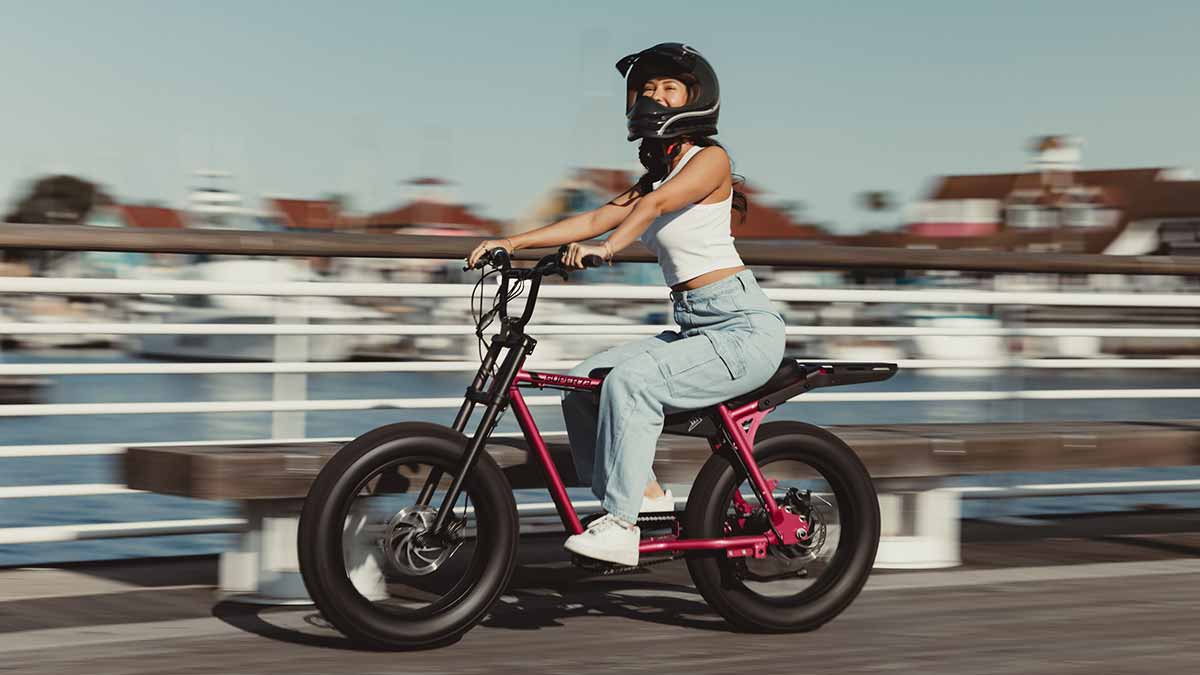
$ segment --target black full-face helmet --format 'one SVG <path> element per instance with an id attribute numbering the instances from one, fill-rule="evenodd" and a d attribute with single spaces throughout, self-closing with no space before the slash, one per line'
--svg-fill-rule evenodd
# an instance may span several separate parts
<path id="1" fill-rule="evenodd" d="M 720 103 L 719 86 L 715 72 L 709 63 L 698 51 L 682 43 L 662 43 L 626 57 L 617 62 L 616 67 L 626 80 L 627 95 L 626 114 L 630 141 L 641 139 L 669 139 L 685 135 L 704 136 L 716 134 Z M 641 95 L 643 84 L 656 77 L 674 77 L 680 79 L 689 87 L 689 100 L 683 107 L 673 108 L 662 105 L 650 97 Z"/>

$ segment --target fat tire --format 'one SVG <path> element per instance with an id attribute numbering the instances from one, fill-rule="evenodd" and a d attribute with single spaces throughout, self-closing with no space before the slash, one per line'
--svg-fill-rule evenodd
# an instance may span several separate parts
<path id="1" fill-rule="evenodd" d="M 417 618 L 400 616 L 381 610 L 359 595 L 346 575 L 341 543 L 344 519 L 339 507 L 357 488 L 361 479 L 386 464 L 403 458 L 440 464 L 457 473 L 468 441 L 462 434 L 444 426 L 422 422 L 403 422 L 374 429 L 348 443 L 325 464 L 309 491 L 299 521 L 298 548 L 300 570 L 309 595 L 326 619 L 351 640 L 367 646 L 389 649 L 414 649 L 452 642 L 483 619 L 508 584 L 515 566 L 519 529 L 515 502 L 510 485 L 495 460 L 485 452 L 480 455 L 465 484 L 479 517 L 489 521 L 485 548 L 474 551 L 486 561 L 461 598 L 444 611 Z"/>
<path id="2" fill-rule="evenodd" d="M 830 432 L 809 424 L 785 421 L 762 424 L 755 440 L 754 457 L 762 466 L 776 459 L 795 458 L 818 468 L 835 492 L 841 517 L 839 550 L 828 573 L 796 599 L 767 598 L 754 593 L 731 578 L 732 568 L 724 551 L 692 552 L 687 559 L 688 570 L 698 590 L 709 604 L 737 630 L 756 632 L 798 632 L 814 630 L 839 615 L 859 594 L 873 567 L 880 536 L 879 502 L 868 471 L 851 448 Z M 685 528 L 688 538 L 716 538 L 722 536 L 728 503 L 725 499 L 744 478 L 743 473 L 723 454 L 714 454 L 699 471 L 686 505 Z M 850 546 L 843 554 L 841 546 Z"/>

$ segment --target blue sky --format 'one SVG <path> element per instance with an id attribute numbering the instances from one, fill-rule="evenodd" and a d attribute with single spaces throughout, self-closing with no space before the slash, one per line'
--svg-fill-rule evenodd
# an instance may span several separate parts
<path id="1" fill-rule="evenodd" d="M 660 41 L 685 41 L 703 51 L 715 65 L 722 84 L 721 138 L 748 180 L 778 198 L 805 202 L 810 217 L 852 231 L 869 218 L 856 207 L 855 195 L 866 189 L 891 190 L 904 200 L 918 195 L 936 174 L 1017 170 L 1026 162 L 1028 139 L 1040 133 L 1069 133 L 1084 137 L 1084 167 L 1177 166 L 1200 169 L 1200 73 L 1195 36 L 1200 28 L 1200 3 L 1190 2 L 695 2 L 197 2 L 32 2 L 0 0 L 0 63 L 5 74 L 0 104 L 0 199 L 10 204 L 30 176 L 50 171 L 74 172 L 104 183 L 118 198 L 182 204 L 194 169 L 206 167 L 231 170 L 245 195 L 347 193 L 360 208 L 388 207 L 405 199 L 404 179 L 432 174 L 454 179 L 459 195 L 493 217 L 516 217 L 571 166 L 636 167 L 636 146 L 624 140 L 621 81 L 612 65 L 620 56 Z"/>

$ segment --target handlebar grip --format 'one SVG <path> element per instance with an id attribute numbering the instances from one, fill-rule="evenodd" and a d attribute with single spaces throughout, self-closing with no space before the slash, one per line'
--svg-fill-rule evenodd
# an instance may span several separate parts
<path id="1" fill-rule="evenodd" d="M 495 266 L 500 268 L 507 267 L 511 260 L 509 252 L 504 247 L 495 247 L 487 251 L 477 260 L 473 268 L 464 267 L 464 270 L 471 269 L 479 269 L 490 263 Z"/>
<path id="2" fill-rule="evenodd" d="M 595 254 L 591 254 L 584 257 L 582 260 L 584 267 L 591 268 L 602 266 L 604 263 L 604 259 L 600 256 Z"/>

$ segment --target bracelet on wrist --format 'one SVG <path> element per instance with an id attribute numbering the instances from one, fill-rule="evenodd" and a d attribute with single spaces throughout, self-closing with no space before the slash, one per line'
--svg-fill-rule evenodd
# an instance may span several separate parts
<path id="1" fill-rule="evenodd" d="M 610 241 L 605 240 L 603 247 L 605 254 L 605 260 L 610 264 L 615 254 L 611 247 Z"/>

